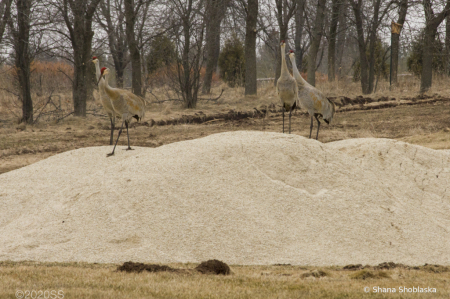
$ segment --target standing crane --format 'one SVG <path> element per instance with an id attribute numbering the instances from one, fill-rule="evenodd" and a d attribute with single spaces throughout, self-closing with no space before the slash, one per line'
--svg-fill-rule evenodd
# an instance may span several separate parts
<path id="1" fill-rule="evenodd" d="M 276 86 L 277 93 L 281 101 L 283 108 L 282 107 L 283 123 L 283 134 L 284 132 L 284 112 L 289 110 L 289 135 L 291 132 L 291 118 L 292 110 L 295 109 L 298 96 L 298 87 L 295 79 L 292 77 L 287 68 L 285 57 L 285 43 L 283 40 L 280 45 L 281 47 L 281 54 L 282 58 L 281 73 L 279 78 L 277 82 L 277 88 Z"/>
<path id="2" fill-rule="evenodd" d="M 115 121 L 116 115 L 109 97 L 106 93 L 105 90 L 105 80 L 101 79 L 98 83 L 99 90 L 99 94 L 102 105 L 109 117 L 110 118 L 111 126 L 110 145 L 114 144 L 113 143 L 113 134 L 115 127 Z M 97 57 L 95 55 L 92 59 L 92 61 L 95 65 L 96 71 L 96 78 L 101 78 L 101 73 L 99 65 L 99 61 Z"/>
<path id="3" fill-rule="evenodd" d="M 108 83 L 107 77 L 109 73 L 109 69 L 104 66 L 101 70 L 101 77 L 99 78 L 99 82 L 103 76 L 105 83 L 105 91 L 106 95 L 110 98 L 112 106 L 116 114 L 121 116 L 123 120 L 121 127 L 119 131 L 117 139 L 112 152 L 109 154 L 107 154 L 108 157 L 114 155 L 115 149 L 123 128 L 123 124 L 125 123 L 127 130 L 128 144 L 128 148 L 125 150 L 131 150 L 129 138 L 128 125 L 134 117 L 138 122 L 144 117 L 145 113 L 145 100 L 129 91 L 121 89 L 115 88 L 111 88 Z"/>
<path id="4" fill-rule="evenodd" d="M 299 106 L 304 109 L 306 109 L 311 117 L 310 134 L 309 138 L 311 138 L 312 131 L 313 125 L 313 117 L 317 120 L 318 126 L 316 137 L 316 141 L 318 138 L 320 123 L 318 117 L 322 117 L 325 122 L 329 124 L 334 116 L 335 112 L 335 105 L 333 102 L 323 95 L 323 93 L 311 85 L 303 79 L 298 70 L 295 61 L 295 55 L 293 50 L 290 50 L 289 57 L 291 61 L 293 69 L 293 73 L 294 77 L 297 82 L 298 86 L 298 96 Z"/>

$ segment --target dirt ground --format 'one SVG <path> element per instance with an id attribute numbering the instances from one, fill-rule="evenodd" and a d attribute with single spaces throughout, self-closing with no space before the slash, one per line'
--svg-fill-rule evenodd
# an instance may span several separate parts
<path id="1" fill-rule="evenodd" d="M 436 149 L 450 149 L 450 100 L 430 97 L 426 99 L 410 99 L 401 103 L 397 98 L 385 103 L 352 103 L 339 107 L 331 124 L 327 125 L 322 121 L 319 137 L 320 142 L 328 142 L 345 139 L 370 137 L 395 139 Z M 274 104 L 262 105 L 254 98 L 249 98 L 240 115 L 236 108 L 217 104 L 200 105 L 194 110 L 183 110 L 173 106 L 149 106 L 146 116 L 140 124 L 133 123 L 129 131 L 131 146 L 157 147 L 174 142 L 204 137 L 208 135 L 227 131 L 252 130 L 275 132 L 282 132 L 282 114 Z M 4 173 L 33 163 L 59 153 L 83 147 L 109 145 L 110 123 L 108 117 L 88 115 L 86 119 L 70 116 L 58 122 L 52 121 L 40 121 L 34 126 L 19 124 L 4 111 L 0 115 L 0 173 Z M 300 110 L 296 110 L 292 117 L 292 133 L 309 137 L 310 117 Z M 127 145 L 126 132 L 120 136 L 119 145 Z M 193 119 L 205 119 L 203 123 L 189 124 Z M 313 138 L 318 124 L 314 123 Z M 119 131 L 115 130 L 115 139 Z M 120 126 L 120 119 L 115 123 Z M 286 116 L 286 132 L 288 118 Z M 247 107 L 257 108 L 252 110 Z"/>

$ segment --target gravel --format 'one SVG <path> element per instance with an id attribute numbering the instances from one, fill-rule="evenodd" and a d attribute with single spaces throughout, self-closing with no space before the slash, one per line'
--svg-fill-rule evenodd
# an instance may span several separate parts
<path id="1" fill-rule="evenodd" d="M 230 264 L 289 264 L 321 266 L 355 264 L 376 264 L 389 261 L 411 265 L 428 264 L 450 264 L 450 152 L 435 150 L 394 140 L 369 138 L 344 140 L 325 144 L 299 136 L 267 132 L 239 131 L 211 135 L 204 138 L 174 143 L 156 148 L 136 148 L 132 152 L 118 146 L 115 156 L 107 158 L 111 146 L 83 148 L 59 154 L 23 168 L 0 175 L 0 260 L 73 261 L 108 263 L 121 263 L 126 261 L 162 263 L 177 262 L 198 262 L 215 258 Z"/>

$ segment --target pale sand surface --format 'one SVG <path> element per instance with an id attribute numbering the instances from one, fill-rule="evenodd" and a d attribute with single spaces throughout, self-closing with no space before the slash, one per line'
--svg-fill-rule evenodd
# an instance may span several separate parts
<path id="1" fill-rule="evenodd" d="M 266 264 L 285 263 L 307 265 L 375 264 L 388 261 L 413 265 L 428 263 L 450 265 L 450 151 L 440 151 L 387 139 L 352 139 L 324 144 L 296 135 L 250 131 L 215 134 L 204 138 L 174 143 L 156 148 L 138 148 L 130 152 L 117 148 L 115 156 L 106 158 L 111 146 L 85 148 L 62 153 L 25 167 L 0 175 L 0 260 L 10 260 L 112 262 L 134 261 L 164 263 L 173 262 L 198 262 L 214 258 L 230 264 Z"/>

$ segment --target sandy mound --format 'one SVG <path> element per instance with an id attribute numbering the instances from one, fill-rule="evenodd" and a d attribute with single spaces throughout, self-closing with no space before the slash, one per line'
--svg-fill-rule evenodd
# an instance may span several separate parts
<path id="1" fill-rule="evenodd" d="M 157 148 L 138 148 L 134 151 L 117 150 L 115 157 L 105 158 L 111 147 L 92 147 L 66 152 L 17 170 L 0 175 L 0 260 L 76 261 L 121 263 L 126 261 L 167 263 L 172 262 L 198 262 L 210 259 L 219 259 L 229 264 L 269 264 L 284 263 L 310 265 L 376 264 L 387 261 L 415 265 L 427 263 L 450 265 L 450 152 L 435 150 L 386 139 L 355 139 L 324 144 L 295 135 L 244 131 L 217 134 L 204 138 L 171 144 Z"/>

